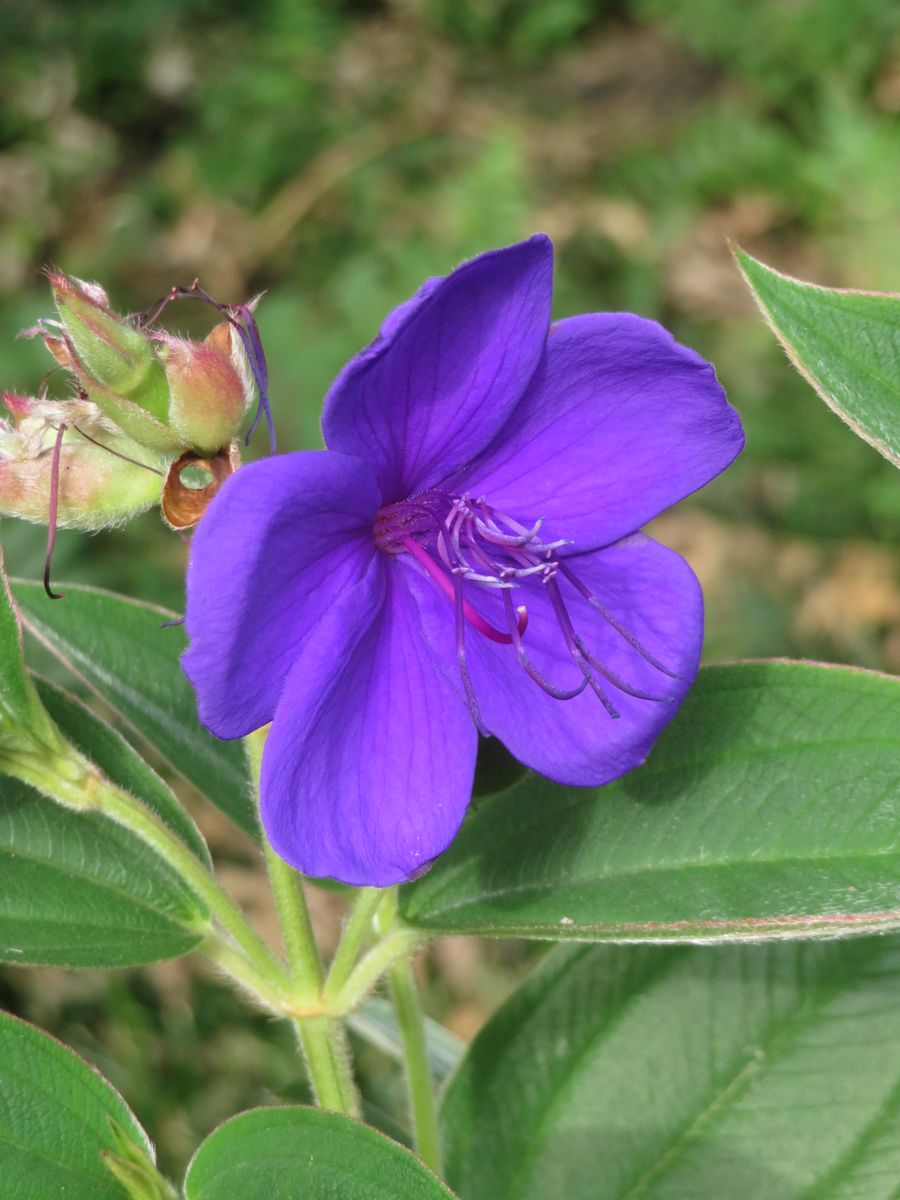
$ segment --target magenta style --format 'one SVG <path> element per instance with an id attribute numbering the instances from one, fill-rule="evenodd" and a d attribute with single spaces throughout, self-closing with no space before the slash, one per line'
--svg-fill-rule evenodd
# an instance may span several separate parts
<path id="1" fill-rule="evenodd" d="M 275 851 L 305 874 L 378 887 L 403 882 L 421 871 L 450 844 L 469 803 L 479 734 L 498 737 L 526 766 L 564 784 L 600 785 L 639 765 L 695 678 L 701 653 L 703 614 L 700 587 L 685 560 L 639 531 L 648 520 L 714 478 L 742 450 L 744 433 L 709 364 L 653 322 L 627 313 L 590 313 L 551 324 L 552 244 L 540 236 L 468 261 L 444 279 L 428 281 L 415 297 L 391 314 L 375 341 L 347 364 L 326 396 L 323 416 L 324 450 L 276 456 L 247 466 L 227 481 L 196 530 L 188 575 L 186 671 L 196 691 L 202 723 L 220 738 L 236 738 L 272 721 L 262 767 L 260 815 Z"/>

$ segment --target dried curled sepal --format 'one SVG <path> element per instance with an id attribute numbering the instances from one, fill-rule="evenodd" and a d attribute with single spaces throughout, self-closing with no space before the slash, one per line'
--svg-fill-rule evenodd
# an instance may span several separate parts
<path id="1" fill-rule="evenodd" d="M 191 451 L 186 452 L 169 467 L 162 490 L 162 510 L 165 521 L 173 529 L 178 531 L 191 528 L 197 524 L 226 479 L 234 473 L 240 464 L 240 455 L 237 443 L 233 442 L 212 456 L 203 457 Z M 185 477 L 190 471 L 201 472 L 210 479 L 205 486 L 193 486 Z"/>

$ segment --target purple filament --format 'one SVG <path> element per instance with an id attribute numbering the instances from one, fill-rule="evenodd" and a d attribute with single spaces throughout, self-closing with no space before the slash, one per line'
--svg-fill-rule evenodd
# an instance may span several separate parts
<path id="1" fill-rule="evenodd" d="M 67 426 L 62 422 L 58 428 L 52 452 L 49 501 L 48 506 L 48 532 L 43 579 L 45 592 L 51 600 L 63 598 L 63 593 L 53 592 L 51 585 L 51 570 L 57 530 L 61 453 L 63 439 Z"/>

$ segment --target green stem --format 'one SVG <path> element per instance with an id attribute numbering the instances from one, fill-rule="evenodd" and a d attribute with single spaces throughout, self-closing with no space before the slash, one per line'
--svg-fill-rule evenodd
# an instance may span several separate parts
<path id="1" fill-rule="evenodd" d="M 299 1004 L 310 1004 L 319 1000 L 324 976 L 304 891 L 302 877 L 277 855 L 264 836 L 263 847 L 267 869 L 285 944 L 291 978 Z M 267 734 L 263 728 L 245 738 L 245 746 L 254 786 L 258 795 L 262 754 Z"/>
<path id="2" fill-rule="evenodd" d="M 390 970 L 390 984 L 403 1043 L 415 1148 L 421 1158 L 439 1177 L 442 1173 L 442 1155 L 435 1098 L 428 1062 L 422 1013 L 411 961 L 408 957 L 396 962 Z"/>
<path id="3" fill-rule="evenodd" d="M 152 814 L 141 806 L 130 796 L 104 780 L 98 786 L 94 808 L 134 832 L 169 864 L 206 905 L 210 913 L 228 933 L 240 949 L 255 972 L 268 983 L 270 990 L 280 995 L 284 991 L 286 980 L 284 969 L 250 925 L 244 913 L 187 847 Z"/>
<path id="4" fill-rule="evenodd" d="M 268 873 L 282 930 L 295 997 L 299 1003 L 312 1003 L 320 999 L 323 980 L 323 970 L 307 905 L 301 877 L 271 849 L 265 839 L 263 845 Z"/>
<path id="5" fill-rule="evenodd" d="M 249 923 L 244 913 L 224 890 L 219 882 L 193 853 L 155 814 L 129 793 L 118 787 L 99 772 L 95 766 L 72 746 L 62 742 L 60 752 L 41 763 L 21 760 L 5 768 L 64 806 L 83 812 L 97 812 L 123 826 L 135 834 L 172 868 L 239 947 L 251 968 L 261 980 L 265 980 L 269 998 L 282 994 L 288 981 L 284 969 Z"/>
<path id="6" fill-rule="evenodd" d="M 286 1010 L 292 1015 L 317 1103 L 322 1107 L 359 1117 L 360 1106 L 342 1022 L 324 1013 L 323 985 L 324 975 L 303 887 L 302 877 L 277 855 L 264 837 L 263 842 L 266 863 L 287 953 L 293 993 L 292 1003 Z M 266 738 L 266 730 L 259 730 L 244 739 L 255 787 L 258 793 L 262 753 Z"/>
<path id="7" fill-rule="evenodd" d="M 375 984 L 396 961 L 410 954 L 423 939 L 419 932 L 403 926 L 395 926 L 388 934 L 373 946 L 352 971 L 343 987 L 329 998 L 329 1012 L 336 1016 L 343 1015 L 356 1008 Z"/>
<path id="8" fill-rule="evenodd" d="M 198 947 L 198 951 L 218 967 L 257 1001 L 278 1017 L 284 1017 L 286 1012 L 292 1005 L 287 978 L 277 989 L 273 985 L 273 981 L 256 970 L 241 951 L 227 938 L 212 928 Z"/>
<path id="9" fill-rule="evenodd" d="M 294 1022 L 305 1060 L 317 1104 L 321 1107 L 344 1113 L 359 1118 L 361 1114 L 360 1100 L 352 1077 L 352 1068 L 342 1023 L 324 1015 L 299 1019 Z"/>
<path id="10" fill-rule="evenodd" d="M 360 950 L 366 939 L 372 933 L 373 917 L 385 898 L 385 891 L 377 888 L 364 888 L 358 893 L 354 906 L 346 923 L 327 977 L 324 994 L 326 1002 L 333 996 L 340 993 L 351 973 Z"/>

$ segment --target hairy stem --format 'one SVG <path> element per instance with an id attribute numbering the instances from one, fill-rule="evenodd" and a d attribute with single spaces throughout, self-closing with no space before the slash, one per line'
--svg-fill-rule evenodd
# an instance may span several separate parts
<path id="1" fill-rule="evenodd" d="M 352 971 L 343 987 L 333 995 L 329 996 L 329 1011 L 336 1016 L 350 1012 L 358 1006 L 375 984 L 397 960 L 409 955 L 423 939 L 419 932 L 403 926 L 395 926 L 388 934 L 373 946 Z"/>
<path id="2" fill-rule="evenodd" d="M 267 870 L 283 935 L 295 997 L 299 1003 L 316 1001 L 320 996 L 323 979 L 323 970 L 310 918 L 301 876 L 275 853 L 264 836 L 263 847 Z M 252 779 L 258 796 L 262 754 L 267 734 L 263 728 L 245 738 L 246 751 Z"/>
<path id="3" fill-rule="evenodd" d="M 402 1037 L 415 1148 L 423 1161 L 440 1177 L 442 1170 L 442 1155 L 434 1091 L 429 1068 L 422 1012 L 411 960 L 407 957 L 396 962 L 390 969 L 390 982 L 395 1010 Z"/>
<path id="4" fill-rule="evenodd" d="M 304 892 L 302 877 L 277 855 L 264 838 L 263 844 L 266 863 L 287 954 L 292 988 L 292 1002 L 287 1010 L 292 1015 L 317 1103 L 322 1107 L 359 1116 L 360 1109 L 343 1023 L 324 1013 L 323 988 L 324 974 Z M 258 794 L 261 762 L 266 735 L 266 730 L 259 730 L 244 739 L 253 780 Z"/>
<path id="5" fill-rule="evenodd" d="M 278 987 L 274 987 L 274 981 L 258 972 L 241 951 L 231 941 L 213 927 L 198 947 L 197 951 L 222 970 L 233 982 L 274 1015 L 283 1017 L 291 1004 L 287 977 Z"/>
<path id="6" fill-rule="evenodd" d="M 328 974 L 324 993 L 326 1002 L 335 995 L 339 994 L 350 975 L 361 948 L 373 930 L 373 917 L 385 898 L 385 891 L 375 888 L 360 889 L 349 917 L 345 923 L 342 936 Z"/>
<path id="7" fill-rule="evenodd" d="M 126 793 L 104 780 L 99 786 L 95 809 L 136 833 L 168 863 L 206 905 L 211 915 L 230 936 L 243 953 L 253 970 L 279 994 L 283 992 L 286 981 L 284 969 L 249 923 L 244 913 L 187 847 L 152 814 Z"/>
<path id="8" fill-rule="evenodd" d="M 321 1107 L 344 1113 L 359 1118 L 361 1114 L 359 1096 L 353 1080 L 352 1067 L 343 1023 L 323 1015 L 297 1019 L 294 1023 L 317 1104 Z"/>
<path id="9" fill-rule="evenodd" d="M 131 831 L 164 860 L 203 904 L 240 951 L 253 973 L 266 983 L 267 996 L 271 999 L 282 994 L 288 982 L 284 969 L 249 923 L 244 913 L 225 891 L 218 880 L 168 826 L 136 798 L 109 780 L 74 747 L 61 739 L 57 752 L 41 761 L 22 758 L 4 768 L 59 803 L 76 811 L 99 813 Z"/>
<path id="10" fill-rule="evenodd" d="M 298 1003 L 312 1003 L 320 999 L 323 980 L 323 971 L 303 887 L 302 878 L 272 850 L 264 840 L 264 852 L 269 877 L 285 944 L 294 996 Z"/>

